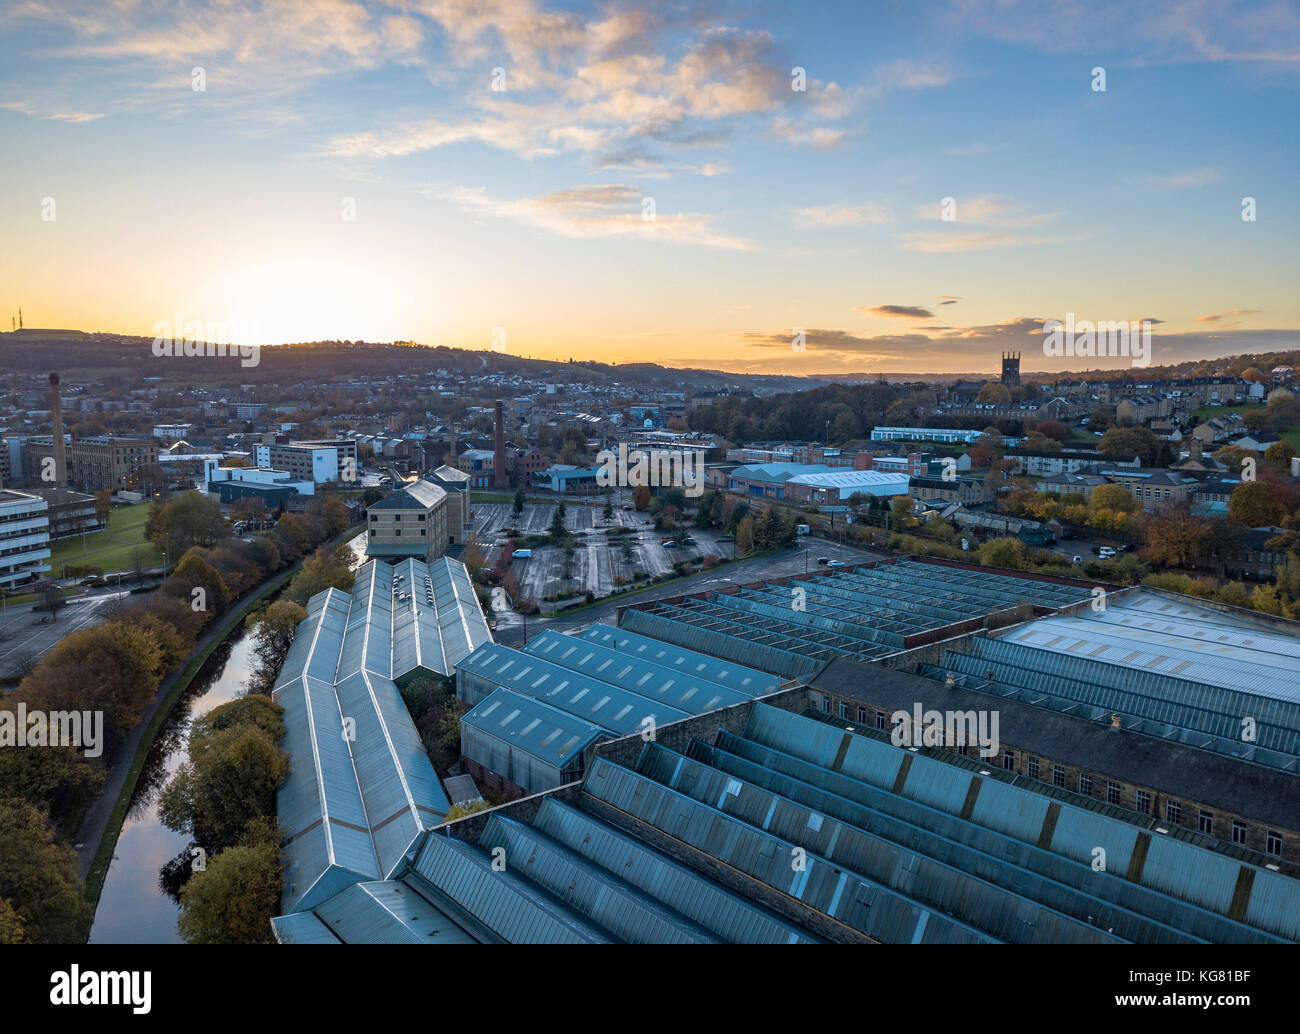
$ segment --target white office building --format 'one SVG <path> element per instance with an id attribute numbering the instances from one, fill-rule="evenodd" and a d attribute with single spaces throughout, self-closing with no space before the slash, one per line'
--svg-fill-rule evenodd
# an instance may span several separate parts
<path id="1" fill-rule="evenodd" d="M 0 490 L 0 588 L 9 589 L 37 579 L 51 570 L 48 560 L 51 555 L 48 510 L 48 504 L 45 499 L 27 493 L 10 490 Z"/>

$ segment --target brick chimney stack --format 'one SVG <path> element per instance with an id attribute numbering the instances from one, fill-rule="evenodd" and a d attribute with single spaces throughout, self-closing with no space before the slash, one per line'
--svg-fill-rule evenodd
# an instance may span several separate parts
<path id="1" fill-rule="evenodd" d="M 497 400 L 495 407 L 495 442 L 494 465 L 494 481 L 497 486 L 503 485 L 507 483 L 506 470 L 503 400 Z"/>
<path id="2" fill-rule="evenodd" d="M 61 404 L 60 379 L 58 373 L 51 373 L 48 378 L 51 389 L 51 405 L 53 457 L 55 462 L 55 479 L 52 487 L 64 487 L 67 477 L 65 448 Z"/>

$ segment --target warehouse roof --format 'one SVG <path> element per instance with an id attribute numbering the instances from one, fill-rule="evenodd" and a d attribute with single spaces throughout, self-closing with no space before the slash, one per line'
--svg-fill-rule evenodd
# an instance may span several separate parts
<path id="1" fill-rule="evenodd" d="M 1119 730 L 1111 728 L 1111 710 L 1099 707 L 1068 713 L 1044 708 L 1038 693 L 998 699 L 999 737 L 1003 744 L 1069 765 L 1113 776 L 1117 780 L 1218 806 L 1228 812 L 1294 829 L 1300 827 L 1300 776 L 1259 766 L 1242 766 L 1238 760 L 1187 743 L 1155 735 L 1136 735 L 1142 727 L 1126 721 Z M 942 665 L 923 665 L 921 675 L 842 659 L 827 666 L 809 685 L 815 689 L 868 702 L 883 710 L 912 712 L 915 704 L 944 713 L 988 706 L 976 693 L 987 692 L 978 681 L 962 675 L 954 685 L 944 684 L 949 670 Z"/>
<path id="2" fill-rule="evenodd" d="M 660 700 L 686 713 L 696 714 L 739 703 L 751 698 L 751 694 L 726 687 L 690 672 L 665 666 L 600 644 L 546 629 L 526 644 L 524 652 L 546 659 L 576 672 L 581 672 L 655 700 Z"/>
<path id="3" fill-rule="evenodd" d="M 688 671 L 698 676 L 751 695 L 763 695 L 780 687 L 782 680 L 779 676 L 705 653 L 692 650 L 610 625 L 596 624 L 580 634 L 579 638 L 601 644 L 673 668 Z"/>
<path id="4" fill-rule="evenodd" d="M 787 677 L 807 677 L 821 665 L 837 657 L 878 658 L 917 644 L 914 638 L 1026 603 L 1055 609 L 1090 598 L 1089 586 L 965 565 L 952 565 L 911 558 L 864 563 L 807 577 L 744 585 L 727 592 L 711 592 L 631 606 L 621 611 L 620 627 L 751 664 Z"/>
<path id="5" fill-rule="evenodd" d="M 462 595 L 468 580 L 462 565 L 446 560 L 428 566 L 412 560 L 395 568 L 374 560 L 359 569 L 350 593 L 331 588 L 311 598 L 273 691 L 273 698 L 284 707 L 290 770 L 277 795 L 279 821 L 286 834 L 283 852 L 286 868 L 283 898 L 286 912 L 314 905 L 359 880 L 383 878 L 393 869 L 416 834 L 444 818 L 449 805 L 394 680 L 421 671 L 450 671 L 450 660 L 464 654 L 486 625 L 473 594 Z M 433 596 L 432 604 L 414 601 L 416 594 Z"/>
<path id="6" fill-rule="evenodd" d="M 601 727 L 541 701 L 507 689 L 498 688 L 460 718 L 461 724 L 476 729 L 534 757 L 546 765 L 561 769 L 604 733 Z"/>
<path id="7" fill-rule="evenodd" d="M 460 664 L 460 672 L 537 699 L 593 724 L 612 734 L 625 735 L 639 730 L 648 718 L 658 727 L 686 717 L 689 713 L 662 702 L 535 656 L 494 643 L 488 643 L 478 649 Z M 463 698 L 470 699 L 467 686 L 460 685 L 458 691 Z"/>

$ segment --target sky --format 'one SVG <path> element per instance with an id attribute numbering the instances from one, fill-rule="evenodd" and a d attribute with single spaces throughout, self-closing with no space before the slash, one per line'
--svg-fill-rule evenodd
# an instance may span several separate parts
<path id="1" fill-rule="evenodd" d="M 261 343 L 324 339 L 404 340 L 525 355 L 797 374 L 991 372 L 1004 348 L 1020 349 L 1026 374 L 1131 364 L 1045 356 L 1045 320 L 1151 320 L 1155 363 L 1300 347 L 1300 161 L 1300 11 L 1294 3 L 950 0 L 946 2 L 553 4 L 535 0 L 309 0 L 180 2 L 7 0 L 0 8 L 0 313 L 6 326 L 21 305 L 25 325 L 155 335 L 174 325 Z"/>

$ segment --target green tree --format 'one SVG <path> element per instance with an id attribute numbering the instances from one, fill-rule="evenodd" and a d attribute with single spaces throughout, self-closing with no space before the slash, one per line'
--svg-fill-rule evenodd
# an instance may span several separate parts
<path id="1" fill-rule="evenodd" d="M 988 540 L 979 547 L 980 563 L 987 566 L 1017 569 L 1024 569 L 1029 559 L 1029 549 L 1023 541 L 1017 538 L 1008 537 Z"/>
<path id="2" fill-rule="evenodd" d="M 608 521 L 612 519 L 614 512 L 612 502 L 607 497 L 602 512 L 602 516 L 603 520 Z"/>
<path id="3" fill-rule="evenodd" d="M 1296 450 L 1287 440 L 1282 439 L 1269 445 L 1264 453 L 1264 463 L 1284 473 L 1289 473 L 1291 460 L 1296 454 Z"/>
<path id="4" fill-rule="evenodd" d="M 520 490 L 515 493 L 513 500 L 512 511 L 513 518 L 517 519 L 522 515 L 525 504 L 525 496 L 523 491 Z"/>
<path id="5" fill-rule="evenodd" d="M 24 936 L 24 930 L 21 918 L 8 900 L 0 899 L 0 945 L 23 944 Z"/>
<path id="6" fill-rule="evenodd" d="M 306 560 L 285 591 L 284 596 L 286 600 L 304 606 L 313 596 L 331 587 L 346 592 L 351 591 L 356 576 L 349 566 L 349 561 L 337 551 L 319 550 Z"/>
<path id="7" fill-rule="evenodd" d="M 736 552 L 737 556 L 744 556 L 749 554 L 753 551 L 755 544 L 755 522 L 753 517 L 746 515 L 737 525 L 735 534 Z"/>
<path id="8" fill-rule="evenodd" d="M 1157 436 L 1147 428 L 1142 426 L 1124 427 L 1112 426 L 1104 434 L 1097 449 L 1106 456 L 1131 457 L 1136 455 L 1143 466 L 1151 466 L 1155 465 L 1163 450 L 1167 448 Z"/>
<path id="9" fill-rule="evenodd" d="M 252 821 L 275 813 L 275 794 L 288 772 L 289 758 L 276 746 L 284 732 L 283 709 L 265 696 L 250 695 L 220 706 L 195 722 L 191 734 L 188 760 L 182 763 L 159 797 L 159 818 L 169 829 L 187 834 L 210 854 L 238 843 Z"/>
<path id="10" fill-rule="evenodd" d="M 277 600 L 263 611 L 249 616 L 245 623 L 253 635 L 256 661 L 250 677 L 249 692 L 270 693 L 302 621 L 306 619 L 307 613 L 303 607 L 289 600 Z"/>
<path id="11" fill-rule="evenodd" d="M 0 900 L 6 901 L 12 915 L 3 923 L 13 937 L 15 921 L 19 924 L 26 943 L 69 944 L 80 943 L 89 927 L 92 911 L 85 897 L 83 884 L 78 876 L 77 857 L 73 850 L 57 843 L 41 809 L 29 801 L 11 798 L 0 800 Z"/>
<path id="12" fill-rule="evenodd" d="M 182 493 L 167 503 L 157 515 L 151 512 L 149 526 L 151 540 L 158 549 L 167 551 L 173 557 L 178 556 L 195 546 L 212 547 L 230 536 L 232 529 L 223 516 L 219 504 L 195 491 Z"/>
<path id="13" fill-rule="evenodd" d="M 225 612 L 231 600 L 231 593 L 220 575 L 207 561 L 204 550 L 196 547 L 186 552 L 163 587 L 165 593 L 179 598 L 190 604 L 192 609 L 212 616 Z M 196 589 L 202 590 L 199 594 L 194 593 Z"/>
<path id="14" fill-rule="evenodd" d="M 181 891 L 181 911 L 178 924 L 182 937 L 189 944 L 263 944 L 273 942 L 270 921 L 279 911 L 282 877 L 278 844 L 272 838 L 262 841 L 228 847 L 209 858 L 206 870 L 194 873 Z"/>

